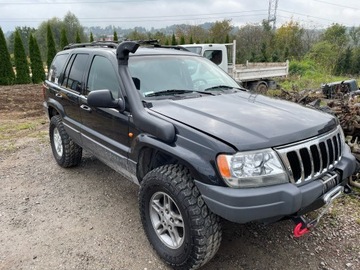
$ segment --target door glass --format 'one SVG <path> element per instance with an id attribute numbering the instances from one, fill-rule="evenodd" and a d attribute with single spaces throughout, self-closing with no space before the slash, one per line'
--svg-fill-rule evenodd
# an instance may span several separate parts
<path id="1" fill-rule="evenodd" d="M 89 74 L 87 83 L 87 87 L 86 96 L 90 92 L 96 90 L 106 89 L 110 90 L 114 99 L 118 99 L 120 89 L 117 74 L 113 66 L 110 61 L 106 58 L 101 56 L 95 56 L 92 63 Z"/>
<path id="2" fill-rule="evenodd" d="M 84 66 L 85 68 L 87 62 L 88 56 L 87 54 L 77 54 L 71 66 L 70 72 L 69 73 L 67 72 L 69 68 L 69 67 L 66 68 L 64 81 L 63 84 L 64 86 L 73 90 L 77 92 L 81 92 L 81 87 L 82 89 L 81 83 L 83 78 L 84 72 Z"/>

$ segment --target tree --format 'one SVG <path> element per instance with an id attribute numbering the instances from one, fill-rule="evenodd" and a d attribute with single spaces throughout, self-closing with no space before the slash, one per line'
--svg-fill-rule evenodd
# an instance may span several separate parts
<path id="1" fill-rule="evenodd" d="M 173 46 L 177 45 L 177 41 L 176 40 L 174 32 L 172 35 L 171 44 L 171 45 L 175 45 Z"/>
<path id="2" fill-rule="evenodd" d="M 10 85 L 14 83 L 15 77 L 14 71 L 13 71 L 11 62 L 10 57 L 6 43 L 5 37 L 1 27 L 0 28 L 0 78 L 0 85 Z"/>
<path id="3" fill-rule="evenodd" d="M 261 57 L 260 61 L 263 62 L 268 62 L 269 60 L 268 54 L 267 45 L 264 41 L 261 45 Z"/>
<path id="4" fill-rule="evenodd" d="M 62 49 L 69 44 L 67 37 L 66 31 L 67 30 L 63 27 L 61 31 L 60 44 L 60 48 Z"/>
<path id="5" fill-rule="evenodd" d="M 326 41 L 333 44 L 334 45 L 340 50 L 345 48 L 348 44 L 349 39 L 347 33 L 347 28 L 344 26 L 336 23 L 326 29 L 322 37 L 322 41 Z"/>
<path id="6" fill-rule="evenodd" d="M 230 38 L 228 33 L 226 36 L 225 43 L 230 43 Z"/>
<path id="7" fill-rule="evenodd" d="M 352 40 L 354 46 L 358 46 L 360 41 L 360 27 L 351 27 L 349 31 L 349 35 Z"/>
<path id="8" fill-rule="evenodd" d="M 190 35 L 190 39 L 189 43 L 191 44 L 195 43 L 193 41 L 193 37 L 194 36 Z"/>
<path id="9" fill-rule="evenodd" d="M 348 48 L 343 52 L 340 55 L 338 60 L 336 61 L 335 72 L 336 75 L 342 75 L 349 74 L 351 71 L 351 67 L 352 51 L 350 47 L 346 47 Z"/>
<path id="10" fill-rule="evenodd" d="M 42 55 L 42 59 L 47 59 L 48 47 L 48 26 L 50 25 L 51 30 L 55 48 L 57 47 L 57 43 L 60 46 L 61 29 L 65 27 L 63 27 L 63 22 L 57 18 L 53 18 L 40 24 L 38 28 L 34 34 L 34 39 L 35 37 L 37 41 Z M 69 32 L 65 26 L 67 36 L 69 36 Z M 73 43 L 74 41 L 69 40 L 68 39 L 69 43 Z M 74 40 L 74 36 L 72 39 Z"/>
<path id="11" fill-rule="evenodd" d="M 226 39 L 226 38 L 230 33 L 233 27 L 231 24 L 231 20 L 225 20 L 221 21 L 216 21 L 211 27 L 209 31 L 210 32 L 210 36 L 214 43 L 223 43 Z"/>
<path id="12" fill-rule="evenodd" d="M 55 43 L 52 32 L 50 24 L 48 24 L 47 29 L 47 65 L 48 71 L 50 68 L 50 64 L 51 66 L 52 61 L 56 54 L 56 50 Z"/>
<path id="13" fill-rule="evenodd" d="M 16 72 L 16 80 L 15 78 L 16 83 L 21 84 L 26 84 L 31 82 L 28 63 L 23 43 L 21 39 L 20 33 L 17 31 L 15 31 L 14 50 L 14 57 Z"/>
<path id="14" fill-rule="evenodd" d="M 185 43 L 185 37 L 182 35 L 180 38 L 180 45 L 184 45 Z"/>
<path id="15" fill-rule="evenodd" d="M 140 32 L 135 28 L 136 29 L 127 35 L 127 39 L 132 40 L 145 40 L 147 39 L 147 35 L 143 33 Z"/>
<path id="16" fill-rule="evenodd" d="M 267 43 L 267 37 L 265 32 L 262 26 L 257 25 L 253 25 L 247 24 L 239 29 L 235 35 L 237 43 L 236 48 L 237 46 L 236 59 L 237 57 L 236 63 L 244 63 L 248 60 L 253 62 L 258 61 L 261 57 L 261 46 L 263 43 Z"/>
<path id="17" fill-rule="evenodd" d="M 32 78 L 31 78 L 33 83 L 38 83 L 42 82 L 45 78 L 45 74 L 38 44 L 36 40 L 33 36 L 34 35 L 30 35 L 29 43 L 30 59 L 30 65 L 32 74 Z"/>
<path id="18" fill-rule="evenodd" d="M 360 47 L 357 47 L 353 49 L 351 64 L 351 73 L 354 75 L 359 75 L 360 73 Z"/>
<path id="19" fill-rule="evenodd" d="M 81 43 L 81 39 L 80 34 L 79 32 L 76 32 L 76 41 L 74 42 L 79 43 Z"/>
<path id="20" fill-rule="evenodd" d="M 35 32 L 35 30 L 36 29 L 25 26 L 26 27 L 16 27 L 15 30 L 19 32 L 22 41 L 25 49 L 26 55 L 30 54 L 29 53 L 29 46 L 28 48 L 29 42 L 29 38 L 31 34 Z M 13 53 L 14 53 L 14 47 L 15 31 L 9 36 L 8 41 L 8 50 L 10 54 Z"/>
<path id="21" fill-rule="evenodd" d="M 80 22 L 76 16 L 70 12 L 68 12 L 65 16 L 62 22 L 61 22 L 63 27 L 65 27 L 67 33 L 69 38 L 69 42 L 71 43 L 75 43 L 73 42 L 79 43 L 75 40 L 78 40 L 78 35 L 80 36 L 80 40 L 87 40 L 87 38 L 84 32 L 84 30 L 80 23 Z"/>
<path id="22" fill-rule="evenodd" d="M 116 41 L 117 43 L 118 39 L 117 32 L 115 31 L 114 30 L 113 37 L 113 41 Z"/>
<path id="23" fill-rule="evenodd" d="M 332 74 L 335 68 L 336 62 L 338 58 L 338 52 L 334 49 L 334 45 L 331 43 L 327 41 L 320 41 L 314 45 L 306 56 L 306 58 L 308 58 L 316 63 L 323 71 L 324 72 Z"/>
<path id="24" fill-rule="evenodd" d="M 88 38 L 84 33 L 83 27 L 81 25 L 79 21 L 74 14 L 68 12 L 65 16 L 63 20 L 55 17 L 46 21 L 42 22 L 36 31 L 34 36 L 38 42 L 39 47 L 42 54 L 42 58 L 45 59 L 47 58 L 47 49 L 48 45 L 47 40 L 48 25 L 50 25 L 52 32 L 53 39 L 55 44 L 55 48 L 60 47 L 61 32 L 64 27 L 67 35 L 68 43 L 75 43 L 76 39 L 76 33 L 79 32 L 81 40 L 87 40 Z"/>
<path id="25" fill-rule="evenodd" d="M 275 35 L 275 45 L 274 49 L 278 49 L 282 56 L 282 60 L 286 60 L 289 58 L 293 58 L 299 61 L 304 55 L 306 53 L 304 49 L 303 40 L 304 29 L 300 26 L 298 22 L 292 20 L 282 25 L 276 32 Z M 289 55 L 284 55 L 287 53 Z"/>
<path id="26" fill-rule="evenodd" d="M 90 42 L 94 42 L 94 39 L 93 34 L 94 33 L 90 32 Z"/>

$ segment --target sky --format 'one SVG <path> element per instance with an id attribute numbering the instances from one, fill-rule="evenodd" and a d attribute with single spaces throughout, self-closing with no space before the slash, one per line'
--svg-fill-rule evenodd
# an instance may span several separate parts
<path id="1" fill-rule="evenodd" d="M 276 0 L 0 0 L 0 26 L 4 32 L 12 31 L 18 26 L 27 26 L 37 28 L 42 22 L 55 17 L 62 19 L 70 11 L 78 18 L 82 26 L 99 26 L 104 27 L 110 25 L 118 26 L 122 28 L 144 27 L 149 31 L 152 27 L 160 28 L 176 24 L 198 25 L 207 22 L 221 21 L 225 19 L 230 19 L 232 25 L 237 26 L 248 24 L 258 24 L 268 19 L 269 1 L 274 8 Z M 276 26 L 278 27 L 292 19 L 309 28 L 325 28 L 335 23 L 347 26 L 359 26 L 360 0 L 347 0 L 343 1 L 333 0 L 279 0 L 276 15 Z"/>

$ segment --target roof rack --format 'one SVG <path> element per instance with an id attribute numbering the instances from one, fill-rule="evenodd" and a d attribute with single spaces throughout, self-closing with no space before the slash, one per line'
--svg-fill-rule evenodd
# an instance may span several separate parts
<path id="1" fill-rule="evenodd" d="M 74 48 L 89 47 L 96 47 L 94 46 L 102 47 L 117 48 L 119 44 L 113 41 L 93 41 L 95 42 L 87 43 L 73 43 L 68 45 L 63 48 L 65 50 Z"/>
<path id="2" fill-rule="evenodd" d="M 88 43 L 73 43 L 68 45 L 63 48 L 64 50 L 76 48 L 91 47 L 105 47 L 112 48 L 116 49 L 122 41 L 132 41 L 138 43 L 142 46 L 152 46 L 156 48 L 163 48 L 174 49 L 184 51 L 190 51 L 184 47 L 177 45 L 163 45 L 159 44 L 159 40 L 154 39 L 144 40 L 125 40 L 127 39 L 118 42 L 110 41 L 96 41 Z"/>

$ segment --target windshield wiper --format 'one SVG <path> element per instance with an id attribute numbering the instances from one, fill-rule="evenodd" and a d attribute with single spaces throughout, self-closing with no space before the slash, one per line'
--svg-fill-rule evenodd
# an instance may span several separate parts
<path id="1" fill-rule="evenodd" d="M 239 90 L 239 88 L 234 87 L 226 85 L 215 85 L 217 86 L 210 87 L 205 89 L 204 91 L 214 90 L 217 89 L 222 89 L 220 90 L 227 89 L 235 89 Z"/>
<path id="2" fill-rule="evenodd" d="M 155 92 L 149 93 L 144 96 L 147 97 L 163 96 L 168 95 L 183 94 L 190 93 L 197 93 L 209 95 L 214 95 L 214 93 L 202 91 L 192 90 L 186 90 L 172 89 L 170 90 L 166 90 Z"/>
<path id="3" fill-rule="evenodd" d="M 153 97 L 158 96 L 171 95 L 180 94 L 191 93 L 195 91 L 189 90 L 183 90 L 175 89 L 171 89 L 169 90 L 164 90 L 156 92 L 149 93 L 144 96 L 147 97 Z"/>

